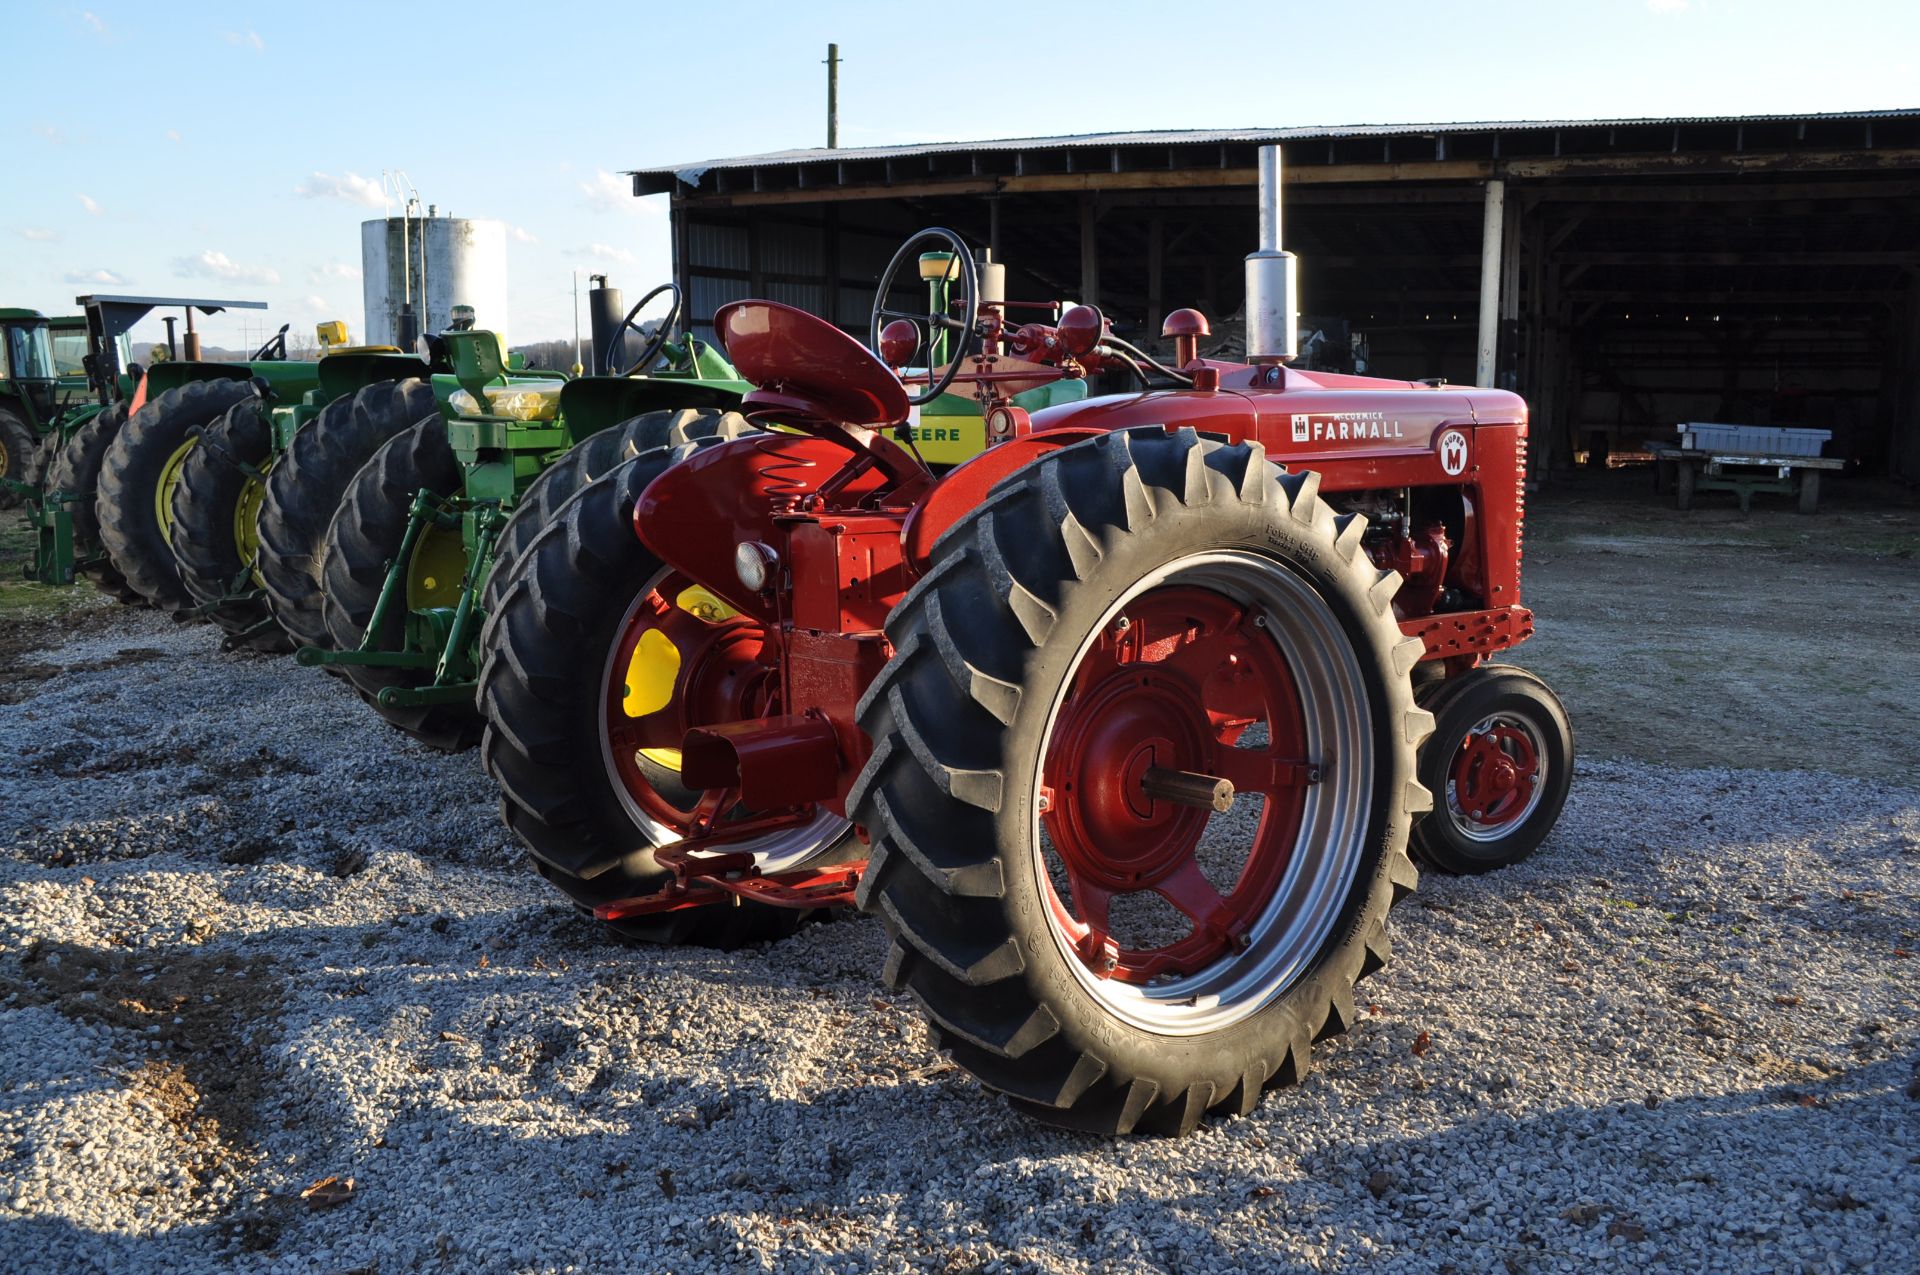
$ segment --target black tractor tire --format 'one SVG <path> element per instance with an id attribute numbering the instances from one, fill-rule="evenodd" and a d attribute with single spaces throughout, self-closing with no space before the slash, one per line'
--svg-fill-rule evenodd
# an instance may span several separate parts
<path id="1" fill-rule="evenodd" d="M 258 401 L 259 389 L 250 381 L 215 380 L 191 382 L 160 394 L 130 416 L 109 445 L 102 464 L 96 500 L 101 542 L 116 569 L 154 608 L 175 613 L 189 611 L 199 605 L 182 580 L 169 538 L 159 519 L 155 498 L 166 467 L 178 449 L 220 418 L 238 402 Z"/>
<path id="2" fill-rule="evenodd" d="M 70 492 L 72 499 L 69 505 L 73 527 L 76 555 L 90 561 L 79 570 L 102 591 L 128 605 L 145 605 L 145 599 L 125 579 L 100 550 L 100 533 L 96 498 L 101 468 L 108 447 L 126 420 L 125 405 L 116 404 L 102 410 L 76 431 L 58 453 L 45 488 Z"/>
<path id="3" fill-rule="evenodd" d="M 1361 546 L 1365 518 L 1337 514 L 1318 497 L 1318 475 L 1283 473 L 1260 448 L 1155 429 L 1112 433 L 1049 453 L 1000 481 L 984 502 L 940 537 L 928 572 L 888 618 L 896 654 L 862 698 L 860 721 L 875 749 L 849 796 L 849 809 L 871 839 L 871 857 L 858 892 L 861 909 L 883 913 L 892 942 L 885 976 L 922 1005 L 936 1045 L 1019 1108 L 1051 1123 L 1106 1134 L 1186 1134 L 1208 1114 L 1250 1114 L 1268 1086 L 1296 1083 L 1308 1073 L 1312 1045 L 1354 1024 L 1356 982 L 1388 961 L 1387 911 L 1418 882 L 1406 850 L 1411 824 L 1432 802 L 1414 775 L 1416 752 L 1433 719 L 1413 702 L 1409 676 L 1422 646 L 1400 634 L 1390 605 L 1400 577 L 1374 568 Z M 1373 763 L 1335 759 L 1324 789 L 1353 805 L 1356 821 L 1339 844 L 1311 842 L 1314 861 L 1340 859 L 1322 903 L 1304 906 L 1321 936 L 1293 972 L 1224 972 L 1222 977 L 1276 979 L 1237 1018 L 1183 1032 L 1150 1030 L 1101 1001 L 1086 967 L 1058 941 L 1039 871 L 1037 780 L 1057 702 L 1126 591 L 1196 554 L 1234 554 L 1245 579 L 1256 571 L 1313 597 L 1326 645 L 1365 704 L 1349 728 L 1372 742 Z"/>
<path id="4" fill-rule="evenodd" d="M 376 383 L 326 405 L 316 417 L 298 429 L 268 476 L 267 490 L 256 523 L 259 546 L 258 567 L 271 612 L 296 645 L 333 648 L 324 615 L 321 587 L 322 558 L 328 529 L 350 482 L 384 442 L 438 411 L 429 381 L 413 379 Z"/>
<path id="5" fill-rule="evenodd" d="M 39 481 L 44 450 L 25 418 L 10 404 L 0 403 L 0 478 L 31 484 Z M 23 497 L 10 489 L 0 487 L 0 509 L 10 509 L 21 503 Z"/>
<path id="6" fill-rule="evenodd" d="M 719 428 L 737 429 L 737 416 L 705 410 L 683 409 L 647 412 L 596 433 L 575 445 L 539 474 L 520 497 L 499 536 L 482 600 L 484 608 L 491 615 L 511 578 L 513 564 L 561 506 L 581 488 L 626 460 L 677 439 L 691 441 L 710 436 Z"/>
<path id="7" fill-rule="evenodd" d="M 253 634 L 245 644 L 249 649 L 278 654 L 292 651 L 292 642 L 275 621 L 252 576 L 251 555 L 244 555 L 237 538 L 235 520 L 251 481 L 249 470 L 257 472 L 272 459 L 272 426 L 263 402 L 258 399 L 241 400 L 201 433 L 200 440 L 182 464 L 172 497 L 173 547 L 182 583 L 199 605 L 215 607 L 206 615 L 229 635 Z"/>
<path id="8" fill-rule="evenodd" d="M 1574 755 L 1574 733 L 1565 707 L 1538 676 L 1511 665 L 1485 665 L 1446 681 L 1422 702 L 1435 716 L 1435 730 L 1421 750 L 1419 777 L 1434 795 L 1434 809 L 1416 827 L 1413 838 L 1414 856 L 1426 865 L 1452 875 L 1480 874 L 1515 864 L 1532 855 L 1549 834 L 1563 808 L 1570 788 Z M 1546 771 L 1537 804 L 1500 836 L 1472 828 L 1453 791 L 1450 771 L 1457 753 L 1473 728 L 1495 715 L 1524 722 Z"/>
<path id="9" fill-rule="evenodd" d="M 329 526 L 322 555 L 323 611 L 334 650 L 350 650 L 361 645 L 395 556 L 404 540 L 413 499 L 424 488 L 445 499 L 459 495 L 463 485 L 462 468 L 448 443 L 445 422 L 436 413 L 383 443 L 350 482 Z M 452 753 L 469 749 L 478 744 L 483 723 L 473 702 L 392 708 L 379 702 L 379 692 L 388 687 L 417 688 L 432 684 L 434 670 L 341 665 L 337 666 L 371 707 L 391 725 L 431 747 Z M 378 650 L 400 650 L 408 614 L 404 592 L 390 608 L 375 639 Z"/>
<path id="10" fill-rule="evenodd" d="M 601 681 L 610 650 L 641 589 L 661 564 L 632 532 L 632 508 L 647 484 L 684 456 L 753 430 L 737 414 L 708 412 L 697 441 L 687 442 L 684 426 L 671 443 L 627 460 L 576 492 L 526 549 L 484 631 L 479 699 L 487 721 L 481 760 L 502 791 L 502 818 L 530 852 L 537 870 L 587 912 L 598 904 L 655 892 L 670 878 L 654 857 L 655 844 L 623 808 L 600 756 Z M 608 922 L 623 937 L 664 944 L 692 944 L 727 949 L 787 936 L 808 917 L 803 911 L 740 903 Z M 854 840 L 850 833 L 821 857 Z"/>

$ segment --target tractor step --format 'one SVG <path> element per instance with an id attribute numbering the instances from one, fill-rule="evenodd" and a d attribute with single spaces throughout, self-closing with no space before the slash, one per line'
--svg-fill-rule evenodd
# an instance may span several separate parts
<path id="1" fill-rule="evenodd" d="M 744 900 L 782 908 L 809 909 L 851 906 L 867 861 L 841 862 L 819 867 L 802 867 L 771 874 L 759 873 L 751 854 L 699 851 L 684 844 L 657 849 L 655 858 L 674 872 L 674 880 L 654 894 L 611 901 L 594 906 L 594 916 L 601 921 L 613 921 Z"/>
<path id="2" fill-rule="evenodd" d="M 434 668 L 438 661 L 438 655 L 419 652 L 396 652 L 359 650 L 341 651 L 303 645 L 295 654 L 296 662 L 303 667 L 353 666 L 387 668 Z"/>
<path id="3" fill-rule="evenodd" d="M 472 680 L 416 688 L 394 687 L 383 688 L 376 697 L 380 705 L 387 708 L 422 707 L 446 704 L 474 702 L 478 684 Z M 434 664 L 433 659 L 427 659 L 427 665 Z"/>

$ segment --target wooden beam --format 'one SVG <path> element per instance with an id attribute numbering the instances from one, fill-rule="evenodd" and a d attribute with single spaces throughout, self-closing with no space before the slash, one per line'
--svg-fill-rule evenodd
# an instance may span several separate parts
<path id="1" fill-rule="evenodd" d="M 1782 251 L 1650 252 L 1598 252 L 1576 251 L 1558 253 L 1555 259 L 1564 263 L 1603 266 L 1626 266 L 1641 265 L 1674 267 L 1707 265 L 1724 266 L 1820 267 L 1835 266 L 1898 266 L 1920 261 L 1920 251 L 1787 250 Z"/>
<path id="2" fill-rule="evenodd" d="M 1085 190 L 1079 198 L 1080 301 L 1091 306 L 1097 305 L 1100 292 L 1097 217 L 1094 194 Z"/>
<path id="3" fill-rule="evenodd" d="M 1750 153 L 1712 152 L 1673 154 L 1346 164 L 1292 164 L 1288 170 L 1288 188 L 1334 185 L 1382 183 L 1478 182 L 1497 178 L 1524 180 L 1558 177 L 1647 177 L 1694 174 L 1833 173 L 1920 169 L 1920 148 L 1902 149 Z M 685 189 L 674 197 L 700 207 L 747 207 L 958 195 L 1068 193 L 1087 191 L 1212 189 L 1256 186 L 1257 169 L 1246 167 L 1029 174 L 994 177 L 959 177 L 921 181 L 705 194 Z"/>

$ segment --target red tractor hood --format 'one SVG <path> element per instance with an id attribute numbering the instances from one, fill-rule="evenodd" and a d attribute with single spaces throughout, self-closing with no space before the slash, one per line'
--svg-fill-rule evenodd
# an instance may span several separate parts
<path id="1" fill-rule="evenodd" d="M 1258 439 L 1277 462 L 1290 465 L 1429 453 L 1442 429 L 1521 424 L 1526 418 L 1524 402 L 1507 391 L 1415 383 L 1284 369 L 1222 365 L 1218 391 L 1179 390 L 1106 397 L 1043 409 L 1033 416 L 1035 432 L 1066 428 L 1108 430 L 1154 425 L 1185 427 L 1228 437 Z"/>

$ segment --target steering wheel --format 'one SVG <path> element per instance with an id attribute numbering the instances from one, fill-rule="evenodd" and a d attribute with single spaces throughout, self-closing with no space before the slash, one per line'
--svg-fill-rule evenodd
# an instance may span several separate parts
<path id="1" fill-rule="evenodd" d="M 949 230 L 937 227 L 924 230 L 909 238 L 896 253 L 880 279 L 870 317 L 869 348 L 879 355 L 883 320 L 902 319 L 912 322 L 921 333 L 921 347 L 928 352 L 930 366 L 936 331 L 958 333 L 958 340 L 948 352 L 947 370 L 921 393 L 909 395 L 908 402 L 914 406 L 927 404 L 945 392 L 957 376 L 966 353 L 967 342 L 973 337 L 978 310 L 979 282 L 973 255 L 960 236 Z M 897 311 L 886 307 L 896 277 L 910 260 L 918 272 L 919 245 L 928 240 L 934 241 L 936 249 L 950 252 L 958 269 L 947 276 L 962 290 L 962 298 L 949 294 L 944 313 L 934 307 L 930 289 L 926 309 L 917 313 Z M 952 312 L 956 303 L 964 305 L 964 318 L 955 318 Z"/>
<path id="2" fill-rule="evenodd" d="M 285 361 L 287 357 L 286 335 L 291 324 L 283 324 L 275 336 L 268 339 L 259 349 L 254 352 L 249 361 Z"/>
<path id="3" fill-rule="evenodd" d="M 672 301 L 668 314 L 657 325 L 652 336 L 645 339 L 646 343 L 638 357 L 623 370 L 613 374 L 623 377 L 633 376 L 655 360 L 670 338 L 681 317 L 682 311 L 682 293 L 675 283 L 666 282 L 653 289 L 631 308 L 620 326 L 609 340 L 607 350 L 609 359 L 621 345 L 628 329 L 644 334 L 636 320 L 643 309 L 662 293 L 671 293 Z"/>

